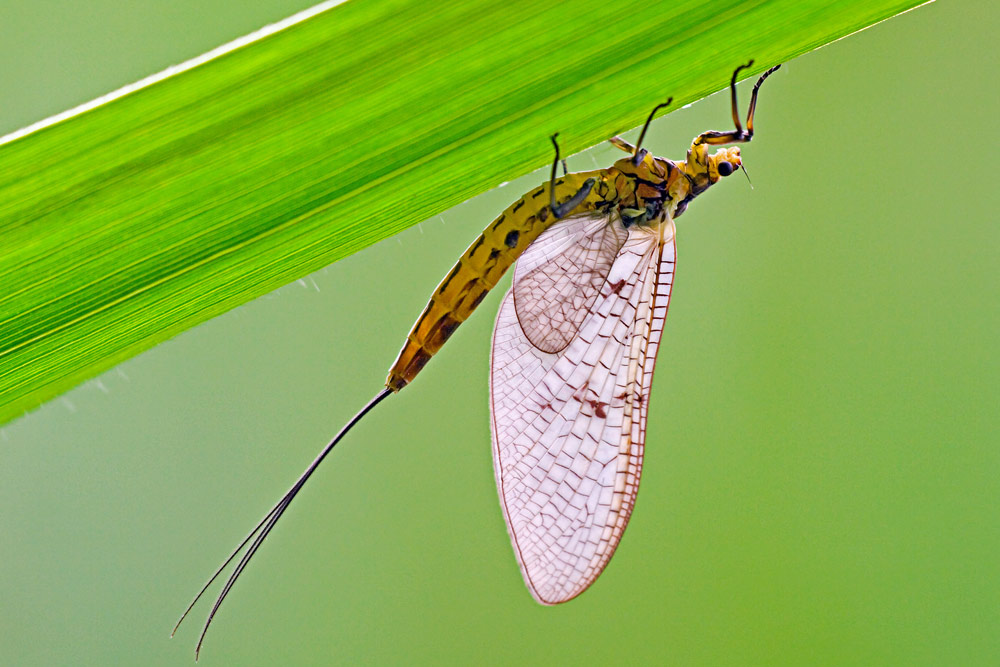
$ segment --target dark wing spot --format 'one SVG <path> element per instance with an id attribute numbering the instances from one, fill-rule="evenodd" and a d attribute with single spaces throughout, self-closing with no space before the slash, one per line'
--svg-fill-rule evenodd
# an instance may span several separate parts
<path id="1" fill-rule="evenodd" d="M 615 283 L 610 284 L 611 292 L 619 295 L 625 284 L 625 280 L 623 279 Z"/>

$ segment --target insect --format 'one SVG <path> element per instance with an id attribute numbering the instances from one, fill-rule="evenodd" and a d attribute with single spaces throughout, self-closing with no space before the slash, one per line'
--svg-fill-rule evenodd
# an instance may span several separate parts
<path id="1" fill-rule="evenodd" d="M 444 278 L 410 332 L 382 390 L 331 440 L 292 486 L 211 577 L 181 617 L 174 632 L 219 575 L 239 557 L 208 616 L 197 645 L 196 656 L 222 602 L 306 481 L 345 434 L 382 400 L 408 386 L 516 260 L 513 284 L 502 302 L 493 334 L 490 383 L 493 456 L 498 493 L 514 551 L 527 587 L 539 603 L 550 605 L 571 600 L 589 587 L 610 561 L 631 515 L 640 477 L 653 368 L 674 280 L 676 220 L 695 197 L 742 166 L 739 147 L 732 146 L 709 155 L 709 147 L 750 142 L 753 136 L 753 119 L 760 86 L 779 66 L 766 70 L 754 85 L 744 130 L 741 124 L 735 86 L 739 72 L 753 65 L 753 60 L 733 71 L 730 88 L 735 130 L 704 132 L 694 139 L 684 161 L 675 162 L 649 154 L 641 145 L 653 117 L 672 100 L 653 108 L 635 146 L 615 136 L 610 143 L 630 154 L 608 168 L 556 176 L 560 158 L 556 135 L 551 136 L 555 151 L 550 180 L 512 204 L 483 231 Z"/>

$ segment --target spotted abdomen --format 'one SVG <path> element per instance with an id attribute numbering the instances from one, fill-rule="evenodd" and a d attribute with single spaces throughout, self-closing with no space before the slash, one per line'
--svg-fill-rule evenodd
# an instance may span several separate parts
<path id="1" fill-rule="evenodd" d="M 550 209 L 549 186 L 545 184 L 533 190 L 512 204 L 489 225 L 469 247 L 435 290 L 423 312 L 408 335 L 405 343 L 387 378 L 386 387 L 397 392 L 411 382 L 430 359 L 444 344 L 460 324 L 466 320 L 522 252 L 547 228 L 556 220 Z M 556 181 L 556 200 L 562 201 L 572 197 L 589 177 L 600 177 L 601 172 L 584 172 L 569 175 Z M 601 198 L 596 189 L 573 211 L 593 210 Z"/>

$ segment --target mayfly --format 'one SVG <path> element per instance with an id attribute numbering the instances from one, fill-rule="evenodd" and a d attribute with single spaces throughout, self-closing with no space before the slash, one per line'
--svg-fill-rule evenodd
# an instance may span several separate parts
<path id="1" fill-rule="evenodd" d="M 325 447 L 295 483 L 211 577 L 182 616 L 179 625 L 218 576 L 242 553 L 209 613 L 196 648 L 196 656 L 213 618 L 247 565 L 310 476 L 344 435 L 383 399 L 407 387 L 516 260 L 512 286 L 502 301 L 493 334 L 490 382 L 493 459 L 499 498 L 517 560 L 528 589 L 539 603 L 550 605 L 568 601 L 586 590 L 606 567 L 618 544 L 632 512 L 640 476 L 653 369 L 673 283 L 675 259 L 675 222 L 694 198 L 741 167 L 740 148 L 733 146 L 709 154 L 709 146 L 750 142 L 753 136 L 753 118 L 760 86 L 779 66 L 764 71 L 753 88 L 744 130 L 741 125 L 736 92 L 737 77 L 752 61 L 735 69 L 730 84 L 734 131 L 706 131 L 694 139 L 683 162 L 655 157 L 640 147 L 653 117 L 672 100 L 653 108 L 634 146 L 616 136 L 610 143 L 630 154 L 608 168 L 556 176 L 560 158 L 556 134 L 551 137 L 556 152 L 549 181 L 525 195 L 502 212 L 470 246 L 437 288 L 410 332 L 383 388 Z"/>

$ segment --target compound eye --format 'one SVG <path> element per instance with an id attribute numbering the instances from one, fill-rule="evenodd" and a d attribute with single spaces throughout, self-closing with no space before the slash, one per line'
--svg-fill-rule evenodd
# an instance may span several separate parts
<path id="1" fill-rule="evenodd" d="M 734 171 L 734 167 L 731 163 L 724 161 L 720 161 L 717 166 L 718 172 L 723 177 L 731 175 Z"/>

